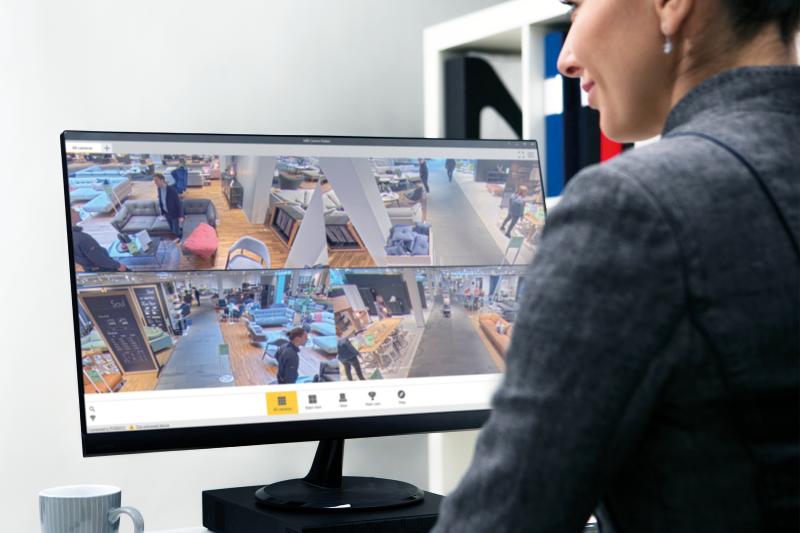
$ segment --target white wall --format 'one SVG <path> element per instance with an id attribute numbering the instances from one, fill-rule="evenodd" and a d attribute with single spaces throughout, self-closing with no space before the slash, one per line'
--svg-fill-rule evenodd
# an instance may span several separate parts
<path id="1" fill-rule="evenodd" d="M 304 474 L 313 454 L 313 445 L 301 444 L 87 459 L 81 457 L 58 134 L 66 128 L 126 131 L 188 131 L 301 134 L 422 135 L 422 27 L 492 4 L 493 0 L 263 0 L 82 1 L 4 0 L 0 5 L 0 172 L 4 202 L 0 214 L 2 253 L 0 277 L 4 304 L 0 324 L 0 380 L 0 510 L 4 531 L 38 532 L 36 493 L 42 488 L 65 483 L 109 482 L 124 487 L 126 502 L 140 506 L 151 530 L 200 523 L 200 493 L 202 489 L 262 483 Z M 426 486 L 427 446 L 423 436 L 351 442 L 346 457 L 348 471 L 400 478 Z"/>

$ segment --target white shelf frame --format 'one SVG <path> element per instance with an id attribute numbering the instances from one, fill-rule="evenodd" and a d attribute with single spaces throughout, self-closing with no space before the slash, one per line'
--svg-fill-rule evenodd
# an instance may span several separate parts
<path id="1" fill-rule="evenodd" d="M 555 24 L 567 22 L 569 8 L 555 1 L 531 0 L 513 0 L 426 28 L 423 33 L 425 136 L 434 138 L 444 136 L 444 61 L 456 52 L 467 50 L 520 54 L 523 72 L 522 85 L 523 138 L 537 140 L 540 144 L 540 153 L 544 153 L 544 60 L 543 37 Z"/>
<path id="2" fill-rule="evenodd" d="M 523 138 L 537 140 L 546 174 L 546 151 L 544 93 L 544 36 L 554 25 L 567 22 L 569 8 L 555 1 L 533 0 L 513 0 L 429 27 L 423 33 L 424 75 L 425 137 L 444 137 L 444 61 L 459 51 L 476 51 L 520 54 L 522 68 L 522 90 Z M 446 495 L 456 486 L 471 460 L 476 436 L 475 432 L 432 434 L 428 437 L 429 490 Z M 548 207 L 554 205 L 548 197 Z"/>

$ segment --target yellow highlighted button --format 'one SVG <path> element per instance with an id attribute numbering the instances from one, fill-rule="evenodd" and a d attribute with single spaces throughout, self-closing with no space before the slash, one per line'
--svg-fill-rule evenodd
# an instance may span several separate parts
<path id="1" fill-rule="evenodd" d="M 297 393 L 293 391 L 288 392 L 270 392 L 266 393 L 267 413 L 269 416 L 276 415 L 289 415 L 298 414 L 298 404 Z"/>

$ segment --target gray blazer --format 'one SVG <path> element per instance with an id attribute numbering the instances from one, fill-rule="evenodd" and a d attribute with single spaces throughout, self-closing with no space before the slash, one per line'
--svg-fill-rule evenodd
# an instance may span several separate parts
<path id="1" fill-rule="evenodd" d="M 508 355 L 507 374 L 493 401 L 493 413 L 480 435 L 473 463 L 460 485 L 444 503 L 435 533 L 493 532 L 577 533 L 596 508 L 606 531 L 629 533 L 797 532 L 800 495 L 800 257 L 794 247 L 800 233 L 800 67 L 768 67 L 731 70 L 697 86 L 672 111 L 660 142 L 625 153 L 611 162 L 584 170 L 570 183 L 560 204 L 551 213 L 530 277 Z M 763 179 L 768 195 L 743 162 L 713 139 L 720 140 L 749 161 Z M 675 136 L 691 131 L 714 137 Z"/>

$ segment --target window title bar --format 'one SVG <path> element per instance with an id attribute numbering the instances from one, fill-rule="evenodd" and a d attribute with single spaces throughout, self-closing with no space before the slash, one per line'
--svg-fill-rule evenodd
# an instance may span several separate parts
<path id="1" fill-rule="evenodd" d="M 532 140 L 484 140 L 369 137 L 309 136 L 284 136 L 186 133 L 133 133 L 86 131 L 67 131 L 62 132 L 62 138 L 74 142 L 82 141 L 115 142 L 193 143 L 254 144 L 268 144 L 342 146 L 424 147 L 429 148 L 474 148 L 537 149 L 538 143 Z"/>

